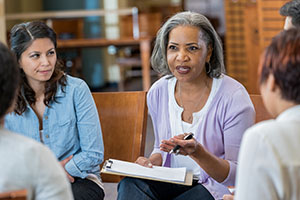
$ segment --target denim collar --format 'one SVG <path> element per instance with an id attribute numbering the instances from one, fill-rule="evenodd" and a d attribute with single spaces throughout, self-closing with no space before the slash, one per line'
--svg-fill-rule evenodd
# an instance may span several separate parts
<path id="1" fill-rule="evenodd" d="M 57 89 L 55 96 L 56 98 L 59 97 L 63 97 L 67 94 L 66 93 L 62 91 L 62 87 L 59 83 Z M 66 90 L 66 87 L 63 89 Z"/>
<path id="2" fill-rule="evenodd" d="M 55 94 L 55 98 L 65 97 L 66 93 L 65 95 L 65 92 L 62 91 L 62 87 L 59 83 Z M 21 93 L 23 97 L 25 97 L 24 93 L 24 89 L 22 86 L 21 91 Z M 25 99 L 27 98 L 24 98 L 27 105 L 27 107 L 31 107 L 30 106 L 27 100 Z M 65 88 L 66 90 L 66 87 Z"/>

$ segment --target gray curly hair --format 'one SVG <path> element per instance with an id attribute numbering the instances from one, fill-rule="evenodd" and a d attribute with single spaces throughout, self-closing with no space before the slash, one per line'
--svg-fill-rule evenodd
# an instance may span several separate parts
<path id="1" fill-rule="evenodd" d="M 216 78 L 220 77 L 221 74 L 225 72 L 222 43 L 218 35 L 209 21 L 206 17 L 198 13 L 187 11 L 185 12 L 181 12 L 176 14 L 167 20 L 157 33 L 155 44 L 152 54 L 151 59 L 151 63 L 154 70 L 159 73 L 163 75 L 172 75 L 167 63 L 167 58 L 166 54 L 169 37 L 171 30 L 178 26 L 191 26 L 198 27 L 202 31 L 203 35 L 203 39 L 207 47 L 212 47 L 212 54 L 209 62 L 211 69 L 206 71 L 209 77 Z"/>

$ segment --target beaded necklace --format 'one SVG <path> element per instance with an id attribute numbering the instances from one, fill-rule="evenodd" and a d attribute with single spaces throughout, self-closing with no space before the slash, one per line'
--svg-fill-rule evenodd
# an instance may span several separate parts
<path id="1" fill-rule="evenodd" d="M 184 106 L 184 105 L 181 94 L 181 89 L 180 84 L 178 85 L 179 93 L 180 107 L 182 107 L 184 111 L 186 110 Z M 205 92 L 207 87 L 206 86 L 203 92 L 202 92 L 200 97 L 199 98 L 198 102 L 197 102 L 192 110 L 195 110 L 200 104 L 203 96 Z M 187 121 L 190 123 L 192 123 L 193 119 L 193 111 L 189 117 L 188 117 Z"/>

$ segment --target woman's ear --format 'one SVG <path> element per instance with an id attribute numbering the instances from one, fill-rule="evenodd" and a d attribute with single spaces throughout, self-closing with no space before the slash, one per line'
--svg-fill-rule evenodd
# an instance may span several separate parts
<path id="1" fill-rule="evenodd" d="M 268 88 L 270 91 L 274 92 L 278 89 L 279 89 L 275 81 L 274 75 L 273 74 L 269 74 L 269 75 L 266 81 L 268 83 L 266 84 Z"/>
<path id="2" fill-rule="evenodd" d="M 206 62 L 209 63 L 211 55 L 212 55 L 212 48 L 210 44 L 207 48 L 207 51 Z"/>
<path id="3" fill-rule="evenodd" d="M 269 76 L 267 80 L 266 79 L 266 84 L 269 91 L 275 93 L 281 94 L 281 91 L 279 87 L 276 83 L 275 78 L 273 74 L 269 74 Z"/>

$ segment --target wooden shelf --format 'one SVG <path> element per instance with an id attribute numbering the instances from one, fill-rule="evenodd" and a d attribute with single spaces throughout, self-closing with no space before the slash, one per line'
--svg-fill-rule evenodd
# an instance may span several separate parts
<path id="1" fill-rule="evenodd" d="M 130 58 L 120 57 L 122 58 L 117 58 L 116 61 L 117 64 L 121 66 L 132 66 L 137 67 L 142 65 L 141 59 L 139 58 L 134 57 Z"/>
<path id="2" fill-rule="evenodd" d="M 78 39 L 58 40 L 57 43 L 57 48 L 65 49 L 72 48 L 78 48 L 99 47 L 106 47 L 111 45 L 120 46 L 127 46 L 138 45 L 141 53 L 140 57 L 141 61 L 142 72 L 143 84 L 143 90 L 147 91 L 150 87 L 151 85 L 150 64 L 151 45 L 152 37 L 147 37 L 143 38 L 136 39 L 132 38 L 122 38 L 114 40 L 112 40 L 101 38 L 86 39 L 82 38 Z"/>
<path id="3" fill-rule="evenodd" d="M 88 39 L 84 38 L 70 39 L 63 40 L 61 39 L 57 40 L 57 47 L 61 49 L 79 48 L 98 47 L 106 47 L 111 45 L 120 46 L 127 46 L 138 45 L 141 53 L 140 56 L 141 60 L 143 83 L 143 89 L 147 91 L 150 87 L 151 82 L 150 79 L 150 61 L 151 45 L 152 37 L 140 37 L 139 31 L 138 14 L 138 9 L 135 7 L 125 9 L 107 10 L 102 9 L 88 10 L 80 10 L 58 11 L 47 11 L 31 13 L 19 13 L 7 14 L 6 16 L 2 7 L 4 8 L 4 0 L 0 0 L 0 40 L 2 34 L 6 33 L 5 26 L 5 20 L 26 19 L 47 19 L 48 24 L 51 25 L 55 19 L 76 19 L 91 16 L 104 16 L 108 14 L 114 13 L 120 15 L 132 15 L 132 35 L 128 38 L 122 38 L 114 40 L 99 38 Z"/>
<path id="4" fill-rule="evenodd" d="M 97 47 L 113 45 L 118 46 L 123 46 L 138 45 L 143 41 L 151 41 L 151 38 L 142 38 L 138 39 L 130 38 L 123 38 L 114 40 L 101 38 L 81 38 L 77 39 L 69 39 L 63 40 L 61 39 L 57 40 L 58 48 L 73 48 L 82 47 L 80 48 L 89 47 Z"/>

